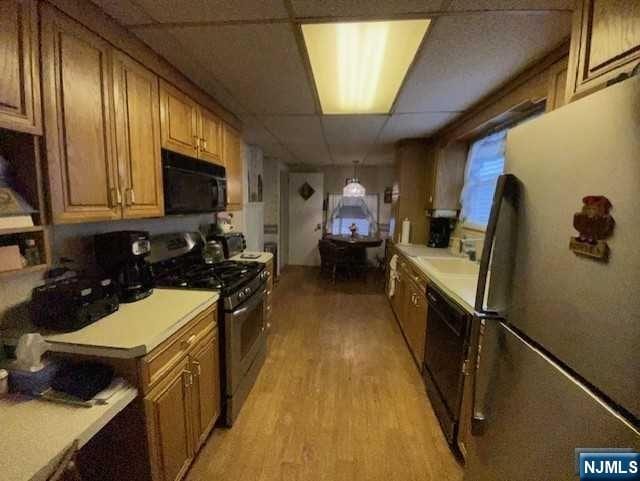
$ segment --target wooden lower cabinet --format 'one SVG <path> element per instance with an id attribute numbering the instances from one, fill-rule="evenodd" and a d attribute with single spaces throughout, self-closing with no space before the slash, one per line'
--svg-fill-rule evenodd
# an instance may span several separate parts
<path id="1" fill-rule="evenodd" d="M 221 412 L 221 398 L 219 350 L 217 329 L 209 336 L 194 349 L 194 353 L 190 357 L 190 371 L 194 374 L 192 394 L 192 411 L 194 415 L 192 422 L 194 447 L 196 451 L 203 445 Z"/>
<path id="2" fill-rule="evenodd" d="M 394 295 L 390 298 L 390 302 L 410 351 L 419 369 L 422 370 L 425 351 L 427 316 L 426 283 L 426 279 L 415 270 L 403 256 L 399 256 L 397 263 L 397 276 Z M 389 257 L 394 254 L 395 250 L 391 249 L 388 253 Z"/>
<path id="3" fill-rule="evenodd" d="M 172 481 L 180 479 L 185 473 L 191 463 L 194 451 L 191 436 L 191 427 L 193 422 L 192 393 L 193 375 L 188 369 L 188 359 L 184 359 L 165 380 L 152 391 L 144 400 L 147 419 L 149 448 L 153 480 L 158 481 Z"/>
<path id="4" fill-rule="evenodd" d="M 274 284 L 274 265 L 273 260 L 271 260 L 265 264 L 265 269 L 268 273 L 268 276 L 266 286 L 266 290 L 264 302 L 264 317 L 268 324 L 267 324 L 270 328 L 270 323 L 272 311 L 272 300 Z"/>
<path id="5" fill-rule="evenodd" d="M 142 360 L 143 383 L 150 382 L 144 401 L 150 462 L 153 481 L 177 481 L 183 477 L 199 449 L 203 445 L 221 413 L 221 390 L 218 328 L 215 324 L 216 310 L 209 310 L 194 320 L 191 324 L 157 348 Z"/>

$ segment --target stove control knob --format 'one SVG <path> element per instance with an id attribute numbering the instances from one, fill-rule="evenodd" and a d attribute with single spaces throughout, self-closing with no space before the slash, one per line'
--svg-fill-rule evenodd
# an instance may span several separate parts
<path id="1" fill-rule="evenodd" d="M 251 289 L 250 287 L 246 287 L 244 290 L 244 292 L 246 295 L 250 295 L 251 293 Z"/>
<path id="2" fill-rule="evenodd" d="M 243 299 L 245 296 L 244 292 L 242 291 L 241 290 L 238 294 L 238 298 L 241 299 Z"/>

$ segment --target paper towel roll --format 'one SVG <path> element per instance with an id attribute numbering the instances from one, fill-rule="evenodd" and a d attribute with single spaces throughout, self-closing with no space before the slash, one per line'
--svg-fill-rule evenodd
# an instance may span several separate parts
<path id="1" fill-rule="evenodd" d="M 405 219 L 402 224 L 401 242 L 399 243 L 404 244 L 409 244 L 410 234 L 410 226 L 411 224 L 408 218 L 405 218 Z"/>

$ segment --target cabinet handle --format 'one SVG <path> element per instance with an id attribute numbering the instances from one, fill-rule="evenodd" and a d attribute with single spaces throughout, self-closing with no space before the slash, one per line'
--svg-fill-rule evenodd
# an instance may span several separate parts
<path id="1" fill-rule="evenodd" d="M 193 385 L 193 375 L 191 371 L 187 370 L 183 370 L 184 380 L 185 387 L 187 388 Z"/>
<path id="2" fill-rule="evenodd" d="M 122 204 L 122 197 L 121 192 L 119 188 L 113 187 L 115 188 L 111 188 L 110 199 L 110 207 L 116 207 Z"/>
<path id="3" fill-rule="evenodd" d="M 200 377 L 201 375 L 201 365 L 199 361 L 193 360 L 192 363 L 195 367 L 197 376 Z"/>
<path id="4" fill-rule="evenodd" d="M 197 336 L 195 335 L 197 334 L 193 334 L 186 340 L 182 341 L 182 346 L 185 350 L 186 349 L 192 345 L 195 341 Z"/>
<path id="5" fill-rule="evenodd" d="M 196 151 L 199 150 L 199 146 L 200 138 L 196 135 L 193 136 L 194 142 L 194 148 Z"/>
<path id="6" fill-rule="evenodd" d="M 135 192 L 133 188 L 131 188 L 130 191 L 130 196 L 131 204 L 134 205 L 135 205 L 136 202 L 135 197 Z"/>
<path id="7" fill-rule="evenodd" d="M 203 150 L 207 150 L 207 140 L 203 138 L 201 139 L 202 143 L 202 148 Z"/>

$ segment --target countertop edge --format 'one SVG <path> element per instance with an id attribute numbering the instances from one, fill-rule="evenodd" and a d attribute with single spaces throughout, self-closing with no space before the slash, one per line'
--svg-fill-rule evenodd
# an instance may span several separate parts
<path id="1" fill-rule="evenodd" d="M 454 291 L 446 285 L 446 279 L 438 278 L 441 277 L 432 272 L 424 266 L 417 262 L 416 257 L 409 254 L 405 248 L 409 247 L 410 248 L 414 246 L 410 245 L 405 245 L 395 244 L 395 248 L 405 257 L 411 262 L 414 267 L 427 276 L 428 280 L 436 285 L 443 293 L 449 297 L 467 312 L 470 314 L 475 314 L 475 307 L 470 304 Z M 451 257 L 455 257 L 452 253 Z"/>

